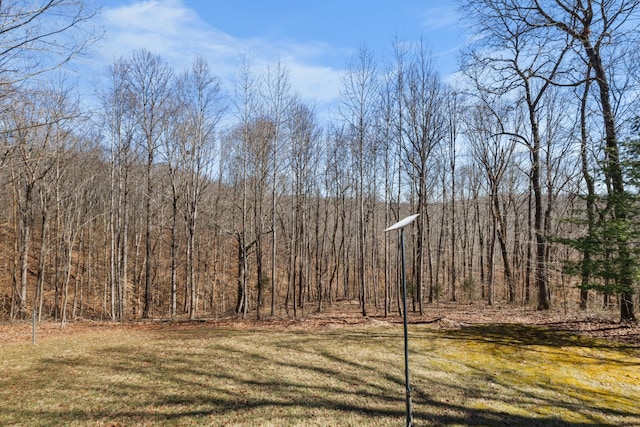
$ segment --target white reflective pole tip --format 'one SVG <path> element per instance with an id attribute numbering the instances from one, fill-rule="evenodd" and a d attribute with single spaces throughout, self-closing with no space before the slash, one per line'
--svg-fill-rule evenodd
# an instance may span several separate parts
<path id="1" fill-rule="evenodd" d="M 394 224 L 384 230 L 386 232 L 403 228 L 405 227 L 415 220 L 419 215 L 420 214 L 416 214 L 409 216 Z"/>

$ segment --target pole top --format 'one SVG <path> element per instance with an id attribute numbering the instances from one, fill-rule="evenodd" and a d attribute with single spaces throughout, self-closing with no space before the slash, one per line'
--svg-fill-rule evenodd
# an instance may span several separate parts
<path id="1" fill-rule="evenodd" d="M 420 214 L 415 214 L 410 216 L 409 216 L 394 224 L 384 230 L 385 232 L 402 229 L 414 221 L 419 215 Z"/>

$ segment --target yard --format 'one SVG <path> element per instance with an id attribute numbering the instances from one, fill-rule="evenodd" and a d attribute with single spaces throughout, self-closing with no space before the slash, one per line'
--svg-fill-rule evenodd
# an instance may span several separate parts
<path id="1" fill-rule="evenodd" d="M 304 320 L 156 322 L 123 325 L 85 322 L 68 325 L 39 324 L 37 345 L 32 345 L 29 324 L 0 326 L 0 425 L 65 426 L 233 425 L 254 426 L 400 426 L 405 422 L 402 324 L 398 318 L 358 318 L 355 314 L 347 316 L 322 315 Z M 611 323 L 578 322 L 580 331 L 569 327 L 573 322 L 538 321 L 530 322 L 488 314 L 466 319 L 457 312 L 435 312 L 422 318 L 411 318 L 409 341 L 415 425 L 532 426 L 640 425 L 640 349 L 635 341 L 639 329 Z M 615 335 L 623 331 L 627 336 L 614 340 L 589 335 Z"/>

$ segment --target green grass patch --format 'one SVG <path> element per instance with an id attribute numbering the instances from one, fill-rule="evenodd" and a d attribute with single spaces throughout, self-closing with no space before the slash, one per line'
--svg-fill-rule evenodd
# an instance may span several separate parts
<path id="1" fill-rule="evenodd" d="M 0 425 L 63 426 L 135 425 L 352 426 L 396 426 L 404 423 L 404 366 L 401 324 L 314 330 L 291 329 L 219 329 L 207 324 L 177 329 L 170 326 L 149 330 L 106 326 L 89 331 L 42 337 L 36 346 L 25 343 L 0 343 Z M 413 386 L 414 419 L 417 426 L 430 425 L 547 426 L 640 425 L 640 351 L 636 348 L 523 325 L 482 325 L 450 330 L 431 329 L 428 324 L 410 326 L 410 370 Z"/>

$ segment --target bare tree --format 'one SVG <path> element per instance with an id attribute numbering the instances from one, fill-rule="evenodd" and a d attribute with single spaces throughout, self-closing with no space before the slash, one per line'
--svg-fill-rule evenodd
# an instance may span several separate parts
<path id="1" fill-rule="evenodd" d="M 349 244 L 350 234 L 347 230 L 352 226 L 349 222 L 348 201 L 353 195 L 355 184 L 354 169 L 352 165 L 352 152 L 348 148 L 346 138 L 343 134 L 341 129 L 337 129 L 328 139 L 325 155 L 324 169 L 322 173 L 324 177 L 324 186 L 332 204 L 331 208 L 333 215 L 333 225 L 330 240 L 331 244 L 330 255 L 330 271 L 329 285 L 330 301 L 333 301 L 340 296 L 344 298 L 350 298 L 351 292 L 349 285 L 350 259 L 350 251 Z"/>
<path id="2" fill-rule="evenodd" d="M 235 87 L 235 92 L 233 100 L 237 123 L 230 131 L 226 137 L 229 151 L 233 154 L 233 159 L 230 165 L 232 169 L 228 171 L 233 188 L 233 194 L 234 208 L 228 233 L 234 235 L 237 241 L 237 300 L 235 310 L 245 318 L 249 309 L 248 264 L 248 257 L 249 251 L 255 244 L 256 240 L 249 241 L 252 231 L 249 223 L 250 145 L 252 134 L 253 126 L 258 116 L 258 102 L 259 88 L 257 79 L 249 65 L 246 61 L 241 67 Z"/>
<path id="3" fill-rule="evenodd" d="M 10 117 L 9 124 L 15 131 L 9 134 L 6 142 L 7 146 L 11 146 L 12 153 L 10 166 L 14 192 L 14 224 L 16 240 L 15 247 L 11 317 L 12 321 L 16 315 L 25 319 L 27 315 L 27 293 L 28 265 L 34 221 L 34 204 L 37 184 L 49 174 L 54 165 L 52 143 L 46 132 L 41 132 L 42 129 L 38 115 L 39 106 L 36 98 L 24 93 L 20 98 L 14 95 L 13 99 L 16 107 Z"/>
<path id="4" fill-rule="evenodd" d="M 248 159 L 247 177 L 249 181 L 252 211 L 253 234 L 255 239 L 252 243 L 255 247 L 256 261 L 256 287 L 257 291 L 256 306 L 256 317 L 260 319 L 264 292 L 267 277 L 264 272 L 263 251 L 263 235 L 272 231 L 265 228 L 267 214 L 265 209 L 268 180 L 270 171 L 273 141 L 275 124 L 269 120 L 259 118 L 252 122 L 247 135 L 246 146 L 247 150 L 245 154 Z"/>
<path id="5" fill-rule="evenodd" d="M 273 124 L 273 140 L 271 174 L 272 172 L 271 211 L 271 274 L 270 278 L 271 284 L 271 316 L 275 316 L 275 312 L 277 292 L 277 228 L 277 211 L 278 177 L 282 167 L 281 147 L 286 136 L 282 130 L 285 123 L 291 102 L 289 72 L 287 68 L 279 61 L 274 66 L 268 68 L 265 85 L 265 93 L 266 113 L 268 118 Z"/>
<path id="6" fill-rule="evenodd" d="M 186 184 L 185 189 L 185 204 L 184 215 L 187 232 L 187 255 L 188 283 L 191 299 L 189 307 L 190 318 L 194 318 L 197 306 L 196 255 L 196 231 L 201 200 L 207 187 L 211 180 L 216 154 L 215 140 L 217 127 L 226 109 L 222 96 L 222 91 L 217 78 L 212 75 L 208 63 L 202 58 L 197 58 L 191 69 L 184 77 L 184 82 L 182 86 L 183 104 L 185 115 L 186 136 L 181 147 L 181 156 L 183 161 Z"/>
<path id="7" fill-rule="evenodd" d="M 445 96 L 447 101 L 446 106 L 448 121 L 447 127 L 448 133 L 447 142 L 444 148 L 445 152 L 443 156 L 446 162 L 446 169 L 449 173 L 449 179 L 451 190 L 448 213 L 450 224 L 450 228 L 449 277 L 450 301 L 457 301 L 457 292 L 458 270 L 456 260 L 456 247 L 458 238 L 457 229 L 457 217 L 456 201 L 458 197 L 457 184 L 458 180 L 457 173 L 457 161 L 459 146 L 459 136 L 463 113 L 465 105 L 462 95 L 450 89 Z"/>
<path id="8" fill-rule="evenodd" d="M 81 166 L 69 171 L 67 175 L 77 175 L 68 177 L 62 190 L 61 199 L 62 203 L 60 207 L 62 220 L 62 227 L 59 231 L 60 246 L 62 250 L 63 272 L 61 318 L 61 323 L 65 324 L 67 320 L 67 308 L 69 300 L 69 290 L 71 281 L 74 274 L 73 265 L 73 259 L 79 257 L 79 252 L 74 258 L 74 252 L 78 251 L 79 238 L 95 217 L 100 214 L 97 194 L 100 190 L 100 186 L 96 184 L 99 177 L 94 169 L 96 164 L 86 160 Z M 79 281 L 77 269 L 74 280 L 75 284 Z M 78 295 L 74 291 L 74 299 Z"/>
<path id="9" fill-rule="evenodd" d="M 495 278 L 493 257 L 496 237 L 500 246 L 503 263 L 505 279 L 509 287 L 513 279 L 507 249 L 507 230 L 506 217 L 501 200 L 501 190 L 504 185 L 503 179 L 512 162 L 512 158 L 517 142 L 514 138 L 508 138 L 501 135 L 499 119 L 497 119 L 494 111 L 485 104 L 480 104 L 471 111 L 467 135 L 473 155 L 480 165 L 488 186 L 492 218 L 490 236 L 487 249 L 488 257 L 488 291 L 487 296 L 489 304 L 493 304 L 495 300 L 494 282 Z"/>
<path id="10" fill-rule="evenodd" d="M 294 306 L 300 308 L 304 316 L 305 302 L 310 299 L 310 285 L 315 276 L 311 274 L 312 257 L 310 249 L 313 224 L 319 225 L 320 218 L 311 216 L 313 191 L 316 186 L 318 165 L 318 149 L 319 135 L 313 110 L 299 100 L 294 100 L 290 111 L 291 119 L 288 123 L 288 134 L 292 137 L 288 155 L 291 185 L 291 223 L 290 234 L 291 238 L 290 255 L 290 277 L 294 298 Z M 316 298 L 322 298 L 321 288 Z"/>
<path id="11" fill-rule="evenodd" d="M 84 2 L 77 0 L 51 0 L 44 2 L 16 1 L 0 3 L 0 107 L 4 117 L 1 130 L 2 138 L 6 140 L 0 160 L 0 165 L 5 164 L 16 149 L 23 145 L 13 143 L 27 133 L 37 132 L 35 129 L 19 129 L 15 127 L 25 125 L 22 120 L 14 121 L 17 117 L 14 110 L 28 111 L 28 104 L 38 103 L 38 89 L 29 89 L 35 77 L 59 68 L 64 64 L 84 51 L 88 44 L 96 38 L 87 25 L 96 12 L 85 8 Z M 24 271 L 31 233 L 28 216 L 20 220 L 20 244 L 22 257 L 20 270 Z M 22 183 L 28 185 L 15 195 L 23 201 L 31 200 L 37 195 L 29 189 L 29 179 L 22 179 Z M 20 317 L 24 315 L 24 301 L 22 297 L 26 297 L 26 284 L 20 277 L 20 288 L 18 292 Z M 24 178 L 23 172 L 36 179 L 38 174 L 31 158 L 29 168 L 19 172 L 11 169 Z M 44 126 L 45 115 L 35 118 L 39 114 L 31 115 L 34 119 L 27 126 Z M 47 232 L 47 217 L 43 216 L 43 231 Z M 22 214 L 30 214 L 26 204 L 21 207 Z M 38 276 L 38 289 L 42 290 L 42 276 Z M 47 201 L 41 198 L 42 207 L 46 209 Z M 33 150 L 29 148 L 19 150 L 24 154 Z M 46 249 L 41 249 L 41 256 L 46 255 Z M 41 82 L 40 86 L 47 86 Z"/>
<path id="12" fill-rule="evenodd" d="M 580 156 L 581 170 L 586 188 L 587 193 L 586 198 L 587 232 L 588 237 L 593 235 L 596 219 L 595 205 L 596 201 L 595 180 L 591 172 L 589 150 L 589 132 L 587 120 L 589 115 L 588 108 L 588 98 L 590 91 L 591 81 L 588 77 L 591 73 L 591 68 L 588 66 L 585 82 L 581 96 L 579 121 L 580 133 Z M 585 245 L 582 251 L 583 263 L 583 267 L 581 273 L 581 282 L 580 309 L 586 309 L 589 295 L 588 288 L 591 278 L 591 273 L 588 267 L 591 260 L 592 251 L 589 245 Z"/>
<path id="13" fill-rule="evenodd" d="M 171 84 L 173 77 L 173 71 L 161 57 L 146 50 L 139 50 L 134 53 L 130 61 L 130 67 L 128 75 L 131 92 L 135 97 L 135 101 L 133 113 L 138 121 L 137 125 L 136 142 L 145 150 L 146 158 L 146 168 L 145 181 L 146 189 L 144 209 L 145 217 L 145 236 L 144 241 L 145 249 L 144 300 L 143 317 L 147 318 L 153 315 L 153 300 L 152 261 L 153 248 L 152 235 L 152 200 L 154 196 L 154 182 L 153 171 L 162 132 L 162 124 L 166 120 L 168 112 L 166 106 L 171 93 Z"/>
<path id="14" fill-rule="evenodd" d="M 0 96 L 3 96 L 17 86 L 47 72 L 57 69 L 86 50 L 89 44 L 94 41 L 98 35 L 90 22 L 96 11 L 86 7 L 84 0 L 57 0 L 37 1 L 17 0 L 0 3 L 0 82 Z"/>
<path id="15" fill-rule="evenodd" d="M 356 190 L 356 196 L 358 207 L 357 238 L 357 248 L 359 295 L 361 308 L 363 316 L 367 316 L 367 291 L 366 287 L 367 275 L 365 259 L 367 250 L 366 243 L 367 224 L 365 214 L 365 180 L 368 171 L 372 170 L 372 156 L 374 139 L 372 133 L 374 129 L 375 112 L 379 93 L 377 71 L 376 66 L 372 52 L 365 47 L 361 47 L 348 66 L 348 70 L 343 80 L 343 88 L 341 110 L 341 114 L 347 125 L 348 136 L 357 173 Z"/>
<path id="16" fill-rule="evenodd" d="M 479 91 L 495 93 L 507 96 L 516 96 L 516 102 L 521 101 L 526 107 L 529 127 L 526 134 L 509 129 L 497 129 L 497 132 L 517 138 L 528 147 L 531 154 L 531 186 L 534 196 L 534 225 L 536 244 L 536 286 L 538 290 L 538 309 L 548 310 L 551 304 L 547 266 L 547 256 L 549 248 L 548 237 L 545 233 L 545 218 L 549 218 L 553 205 L 547 205 L 548 212 L 545 217 L 543 194 L 541 146 L 543 138 L 540 122 L 540 116 L 546 94 L 557 75 L 565 70 L 560 68 L 566 56 L 572 48 L 571 40 L 566 37 L 556 37 L 547 29 L 541 28 L 538 34 L 533 34 L 533 27 L 527 23 L 528 9 L 519 2 L 511 0 L 470 0 L 463 2 L 468 15 L 473 20 L 475 30 L 481 37 L 466 54 L 467 73 L 471 76 Z"/>
<path id="17" fill-rule="evenodd" d="M 184 205 L 185 181 L 183 177 L 185 167 L 182 152 L 187 143 L 185 132 L 188 132 L 182 124 L 180 118 L 175 118 L 184 112 L 185 106 L 181 104 L 178 98 L 183 89 L 177 84 L 172 92 L 172 96 L 165 101 L 165 108 L 169 108 L 173 113 L 171 118 L 162 122 L 161 138 L 162 148 L 160 155 L 168 169 L 170 194 L 164 197 L 170 201 L 171 206 L 170 244 L 170 310 L 171 316 L 175 316 L 177 311 L 178 265 L 180 239 L 178 225 L 178 219 L 181 215 L 180 208 Z M 185 297 L 185 311 L 189 311 L 190 304 L 186 301 L 191 298 Z M 185 289 L 185 296 L 189 295 L 190 290 L 188 285 Z"/>
<path id="18" fill-rule="evenodd" d="M 171 206 L 170 247 L 170 295 L 170 312 L 173 317 L 177 310 L 177 276 L 180 256 L 178 219 L 183 218 L 186 232 L 185 262 L 185 308 L 192 320 L 195 316 L 198 304 L 198 283 L 196 275 L 196 230 L 201 199 L 211 179 L 215 153 L 215 131 L 224 110 L 219 82 L 211 75 L 207 62 L 202 58 L 197 58 L 190 70 L 182 74 L 175 82 L 171 97 L 166 100 L 164 108 L 170 113 L 162 124 L 163 128 L 162 135 L 163 148 L 161 154 L 168 168 Z"/>
<path id="19" fill-rule="evenodd" d="M 382 162 L 384 181 L 384 216 L 383 220 L 385 224 L 392 224 L 399 220 L 399 200 L 395 200 L 397 179 L 395 174 L 400 174 L 399 160 L 400 154 L 398 148 L 401 144 L 397 141 L 402 137 L 397 128 L 399 112 L 402 111 L 399 107 L 400 103 L 398 98 L 399 92 L 396 88 L 395 78 L 402 78 L 401 61 L 397 60 L 395 65 L 389 65 L 390 71 L 387 73 L 394 77 L 386 78 L 381 89 L 377 134 L 381 141 L 382 151 Z M 391 261 L 391 236 L 385 232 L 385 239 L 383 257 L 384 285 L 384 315 L 388 317 L 391 307 L 393 288 L 391 284 L 399 283 L 399 280 L 395 280 L 396 275 L 392 266 L 396 264 Z"/>
<path id="20" fill-rule="evenodd" d="M 131 207 L 131 174 L 134 163 L 138 160 L 133 146 L 136 127 L 136 122 L 133 113 L 135 96 L 131 91 L 128 80 L 129 64 L 122 59 L 109 66 L 108 81 L 99 95 L 101 106 L 98 120 L 107 149 L 110 155 L 110 212 L 109 216 L 110 240 L 110 270 L 111 316 L 113 320 L 122 319 L 128 308 L 127 303 L 128 272 L 129 228 L 129 211 Z"/>
<path id="21" fill-rule="evenodd" d="M 52 187 L 48 182 L 55 182 L 62 160 L 67 152 L 73 152 L 69 142 L 72 122 L 78 117 L 77 103 L 73 101 L 67 89 L 44 89 L 14 92 L 12 98 L 15 107 L 10 115 L 5 117 L 4 124 L 14 130 L 5 134 L 7 147 L 10 147 L 11 155 L 9 159 L 14 191 L 16 239 L 16 268 L 14 279 L 17 314 L 23 319 L 26 315 L 27 306 L 28 266 L 34 224 L 39 204 L 42 209 L 42 231 L 46 236 L 49 204 Z M 38 267 L 34 309 L 40 305 L 38 301 L 42 294 L 42 276 L 44 272 L 44 265 L 42 257 Z M 45 249 L 41 249 L 40 256 L 45 257 L 47 242 L 43 242 Z M 40 195 L 40 203 L 35 202 Z"/>
<path id="22" fill-rule="evenodd" d="M 610 190 L 610 204 L 614 220 L 623 223 L 628 222 L 628 214 L 625 202 L 626 192 L 620 158 L 618 131 L 620 125 L 617 121 L 614 106 L 614 89 L 610 80 L 611 70 L 616 68 L 616 56 L 611 54 L 612 50 L 621 43 L 634 43 L 630 35 L 636 34 L 637 23 L 632 20 L 637 17 L 640 0 L 626 0 L 575 2 L 562 0 L 550 1 L 533 0 L 527 4 L 525 9 L 531 13 L 525 16 L 525 22 L 535 29 L 544 31 L 548 28 L 553 28 L 580 46 L 584 60 L 585 68 L 590 67 L 593 72 L 593 79 L 598 89 L 598 97 L 605 137 L 605 157 L 603 171 Z M 621 300 L 620 318 L 624 321 L 635 321 L 633 294 L 634 270 L 631 266 L 630 248 L 625 236 L 619 235 L 616 242 L 617 250 L 616 257 L 621 263 L 616 285 L 620 292 Z"/>
<path id="23" fill-rule="evenodd" d="M 434 62 L 424 42 L 421 41 L 413 47 L 407 60 L 402 86 L 398 88 L 403 105 L 402 128 L 402 146 L 404 167 L 414 189 L 416 196 L 418 218 L 417 223 L 416 272 L 415 279 L 419 312 L 423 313 L 425 273 L 425 265 L 428 273 L 429 293 L 429 303 L 434 300 L 433 277 L 433 268 L 430 256 L 430 222 L 428 185 L 433 178 L 430 174 L 433 151 L 446 138 L 446 121 L 441 106 L 444 102 L 444 89 L 434 68 Z"/>

